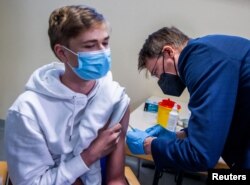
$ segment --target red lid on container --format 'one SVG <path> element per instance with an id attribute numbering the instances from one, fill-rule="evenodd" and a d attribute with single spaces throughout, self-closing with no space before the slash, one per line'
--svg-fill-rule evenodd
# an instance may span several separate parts
<path id="1" fill-rule="evenodd" d="M 169 108 L 173 108 L 173 107 L 176 102 L 173 101 L 168 98 L 169 99 L 163 99 L 160 103 L 159 101 L 158 105 Z M 182 108 L 181 107 L 178 103 L 177 106 L 178 110 Z"/>

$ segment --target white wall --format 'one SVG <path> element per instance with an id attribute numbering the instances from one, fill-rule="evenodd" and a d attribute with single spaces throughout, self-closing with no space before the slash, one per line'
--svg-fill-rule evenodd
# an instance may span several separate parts
<path id="1" fill-rule="evenodd" d="M 137 68 L 137 61 L 138 53 L 148 34 L 164 26 L 176 26 L 191 37 L 195 37 L 207 34 L 216 33 L 221 33 L 237 35 L 250 38 L 250 0 L 155 0 L 111 0 L 107 1 L 95 0 L 15 0 L 1 0 L 0 3 L 0 119 L 4 119 L 8 108 L 22 91 L 25 83 L 33 70 L 56 59 L 50 49 L 47 35 L 48 19 L 50 13 L 57 7 L 68 4 L 86 4 L 95 7 L 98 11 L 103 13 L 110 22 L 112 27 L 111 41 L 112 55 L 112 69 L 115 80 L 119 81 L 121 85 L 125 86 L 132 101 L 132 109 L 144 101 L 149 96 L 154 95 L 163 96 L 163 95 L 154 79 L 145 79 L 144 72 L 138 73 Z M 186 91 L 181 98 L 185 101 L 188 101 L 188 94 Z"/>

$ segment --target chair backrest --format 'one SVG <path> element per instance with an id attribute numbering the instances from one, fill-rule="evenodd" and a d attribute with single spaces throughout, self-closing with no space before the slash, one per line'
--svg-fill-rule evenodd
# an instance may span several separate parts
<path id="1" fill-rule="evenodd" d="M 3 179 L 0 178 L 2 181 L 2 185 L 5 185 L 6 183 L 7 178 L 8 174 L 7 162 L 5 161 L 0 161 L 0 175 L 2 178 Z"/>
<path id="2" fill-rule="evenodd" d="M 125 176 L 127 181 L 129 185 L 140 185 L 139 181 L 138 180 L 129 166 L 125 166 Z"/>

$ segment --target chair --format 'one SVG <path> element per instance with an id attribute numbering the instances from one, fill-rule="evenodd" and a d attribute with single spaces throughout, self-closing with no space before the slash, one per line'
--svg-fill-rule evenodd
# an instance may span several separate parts
<path id="1" fill-rule="evenodd" d="M 140 184 L 136 177 L 132 171 L 130 167 L 126 166 L 125 167 L 125 176 L 127 181 L 129 185 L 140 185 Z"/>
<path id="2" fill-rule="evenodd" d="M 1 178 L 2 182 L 2 185 L 6 185 L 7 179 L 8 179 L 8 175 L 7 162 L 5 161 L 0 161 L 0 175 L 2 179 Z"/>

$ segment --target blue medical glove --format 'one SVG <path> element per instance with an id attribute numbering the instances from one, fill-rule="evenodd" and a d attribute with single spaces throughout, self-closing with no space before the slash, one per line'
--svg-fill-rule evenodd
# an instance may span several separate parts
<path id="1" fill-rule="evenodd" d="M 144 142 L 145 138 L 149 137 L 149 134 L 144 131 L 137 129 L 133 129 L 133 131 L 128 131 L 126 137 L 126 142 L 128 146 L 128 147 L 133 154 L 145 154 L 144 149 Z"/>
<path id="2" fill-rule="evenodd" d="M 176 133 L 168 130 L 161 126 L 162 125 L 157 124 L 157 125 L 151 127 L 145 130 L 145 132 L 149 134 L 149 136 L 154 137 L 162 138 L 163 137 L 169 140 L 170 139 L 176 139 Z"/>

